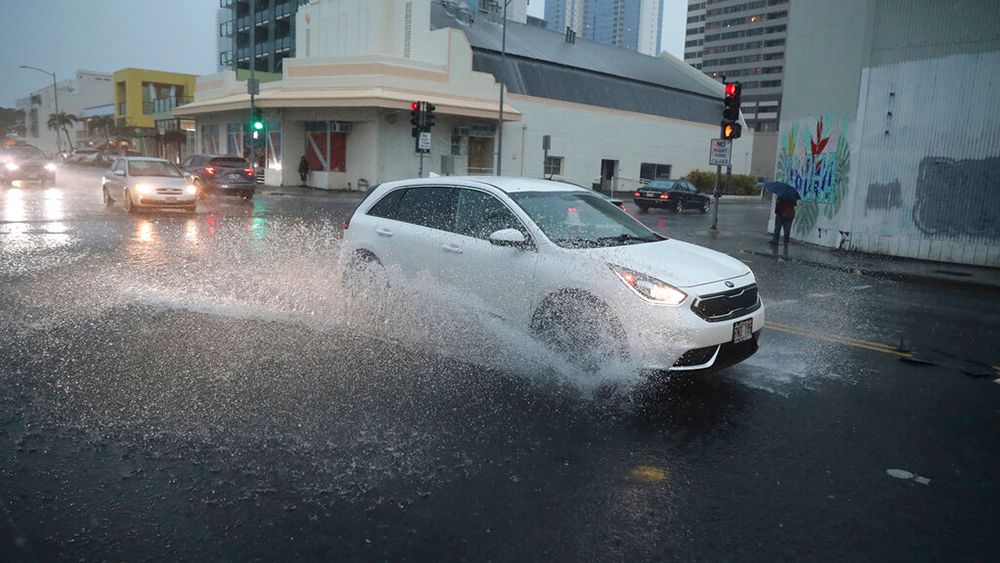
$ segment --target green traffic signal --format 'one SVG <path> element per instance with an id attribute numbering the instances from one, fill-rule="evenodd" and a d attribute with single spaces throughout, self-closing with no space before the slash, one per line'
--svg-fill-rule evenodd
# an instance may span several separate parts
<path id="1" fill-rule="evenodd" d="M 252 127 L 256 130 L 262 130 L 264 129 L 264 125 L 263 121 L 257 120 L 252 123 Z"/>

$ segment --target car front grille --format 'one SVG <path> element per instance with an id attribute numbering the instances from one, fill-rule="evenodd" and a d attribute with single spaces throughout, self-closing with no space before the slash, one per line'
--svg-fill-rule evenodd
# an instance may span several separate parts
<path id="1" fill-rule="evenodd" d="M 727 291 L 698 297 L 692 305 L 692 310 L 700 317 L 710 322 L 718 322 L 740 317 L 759 309 L 761 305 L 756 284 L 752 284 L 747 286 Z"/>
<path id="2" fill-rule="evenodd" d="M 155 192 L 159 195 L 179 195 L 183 194 L 183 188 L 166 187 L 164 188 L 157 188 Z"/>

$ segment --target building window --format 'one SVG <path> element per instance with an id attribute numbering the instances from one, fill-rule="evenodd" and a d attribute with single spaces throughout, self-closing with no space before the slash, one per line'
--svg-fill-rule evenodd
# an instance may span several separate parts
<path id="1" fill-rule="evenodd" d="M 201 149 L 203 153 L 214 154 L 219 154 L 219 126 L 216 124 L 206 124 L 200 126 L 201 131 L 202 149 Z"/>
<path id="2" fill-rule="evenodd" d="M 562 175 L 563 161 L 563 157 L 559 156 L 549 156 L 545 158 L 544 165 L 544 176 Z"/>
<path id="3" fill-rule="evenodd" d="M 649 181 L 663 179 L 669 179 L 671 174 L 671 165 L 667 164 L 647 163 L 642 163 L 640 167 L 640 181 Z"/>
<path id="4" fill-rule="evenodd" d="M 346 128 L 335 122 L 306 122 L 305 126 L 306 132 L 306 155 L 310 170 L 319 171 L 346 172 L 346 133 L 341 131 Z"/>
<path id="5" fill-rule="evenodd" d="M 462 137 L 457 135 L 451 135 L 451 149 L 450 154 L 454 156 L 461 156 Z"/>

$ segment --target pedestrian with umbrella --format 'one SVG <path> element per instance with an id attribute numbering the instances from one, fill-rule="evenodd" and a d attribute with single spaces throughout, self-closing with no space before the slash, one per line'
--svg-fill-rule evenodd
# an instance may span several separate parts
<path id="1" fill-rule="evenodd" d="M 777 246 L 780 232 L 784 229 L 784 243 L 787 248 L 789 242 L 791 226 L 795 217 L 796 203 L 800 198 L 799 194 L 795 188 L 787 183 L 774 181 L 772 182 L 767 182 L 763 184 L 764 189 L 774 194 L 777 198 L 774 211 L 775 215 L 775 225 L 771 244 Z"/>

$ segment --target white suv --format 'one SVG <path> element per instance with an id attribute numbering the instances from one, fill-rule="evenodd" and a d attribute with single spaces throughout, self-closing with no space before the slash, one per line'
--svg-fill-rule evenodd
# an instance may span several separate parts
<path id="1" fill-rule="evenodd" d="M 712 250 L 659 236 L 591 190 L 559 182 L 522 178 L 474 177 L 443 177 L 385 183 L 372 190 L 346 224 L 341 261 L 348 288 L 372 291 L 419 278 L 429 279 L 476 298 L 472 300 L 488 314 L 529 332 L 578 365 L 594 371 L 610 360 L 621 360 L 644 369 L 663 371 L 716 370 L 736 363 L 754 354 L 765 317 L 753 274 L 743 262 Z"/>

